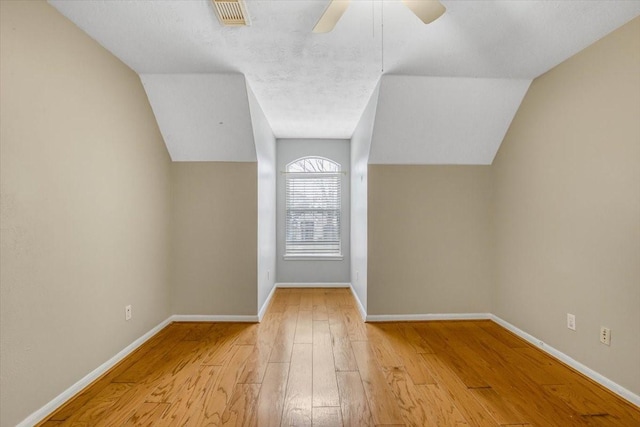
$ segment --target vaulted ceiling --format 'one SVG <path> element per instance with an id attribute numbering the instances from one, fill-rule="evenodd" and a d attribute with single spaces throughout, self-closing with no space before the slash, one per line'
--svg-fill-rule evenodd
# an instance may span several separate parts
<path id="1" fill-rule="evenodd" d="M 499 1 L 442 0 L 448 11 L 432 24 L 425 25 L 398 0 L 354 0 L 331 34 L 315 34 L 310 32 L 330 0 L 246 0 L 252 26 L 236 28 L 221 26 L 209 0 L 114 1 L 110 0 L 49 0 L 51 4 L 141 76 L 173 160 L 224 160 L 246 157 L 246 144 L 238 144 L 239 153 L 203 148 L 221 134 L 226 138 L 237 133 L 240 140 L 250 137 L 250 131 L 232 128 L 224 133 L 224 125 L 247 126 L 246 92 L 236 80 L 227 85 L 228 74 L 243 74 L 278 138 L 350 138 L 381 76 L 399 76 L 380 86 L 380 107 L 376 120 L 383 135 L 375 138 L 372 152 L 381 162 L 464 163 L 490 163 L 528 86 L 533 79 L 640 14 L 640 1 L 591 0 Z M 399 138 L 409 140 L 405 153 L 391 145 L 396 136 L 390 127 L 401 126 Z"/>

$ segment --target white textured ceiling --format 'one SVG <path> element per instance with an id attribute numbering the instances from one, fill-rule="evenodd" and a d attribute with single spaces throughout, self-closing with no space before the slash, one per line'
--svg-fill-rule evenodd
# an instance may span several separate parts
<path id="1" fill-rule="evenodd" d="M 334 30 L 328 34 L 313 34 L 311 30 L 327 4 L 329 0 L 246 0 L 252 23 L 251 27 L 227 28 L 220 26 L 209 0 L 114 1 L 110 0 L 49 0 L 51 4 L 143 77 L 147 74 L 244 73 L 277 138 L 350 138 L 378 80 L 383 73 L 438 77 L 474 77 L 504 79 L 533 79 L 640 14 L 640 1 L 589 0 L 531 1 L 527 0 L 481 1 L 442 0 L 448 11 L 431 25 L 425 25 L 397 0 L 354 0 Z M 471 126 L 460 122 L 455 115 L 441 118 L 452 126 Z M 448 106 L 447 93 L 431 101 L 433 105 Z M 515 111 L 508 111 L 505 117 L 512 117 Z"/>

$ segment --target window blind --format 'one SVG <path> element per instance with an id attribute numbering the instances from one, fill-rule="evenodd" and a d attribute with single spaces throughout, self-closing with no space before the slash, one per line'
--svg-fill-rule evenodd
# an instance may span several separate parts
<path id="1" fill-rule="evenodd" d="M 285 230 L 286 236 L 285 255 L 309 256 L 316 255 L 320 256 L 341 255 L 341 229 L 340 225 L 341 197 L 341 177 L 339 172 L 318 172 L 314 173 L 305 172 L 301 173 L 288 173 L 286 177 L 286 219 Z"/>

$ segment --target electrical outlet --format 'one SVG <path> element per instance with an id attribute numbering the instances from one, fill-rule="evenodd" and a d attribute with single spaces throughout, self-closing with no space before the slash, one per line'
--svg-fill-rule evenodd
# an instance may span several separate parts
<path id="1" fill-rule="evenodd" d="M 131 305 L 127 305 L 125 308 L 125 319 L 126 321 L 131 320 L 132 316 L 132 307 Z"/>
<path id="2" fill-rule="evenodd" d="M 268 270 L 267 273 L 267 280 L 270 280 L 270 270 Z"/>
<path id="3" fill-rule="evenodd" d="M 574 331 L 576 330 L 576 319 L 574 314 L 567 313 L 567 328 Z"/>
<path id="4" fill-rule="evenodd" d="M 601 327 L 600 332 L 600 342 L 606 345 L 610 345 L 611 335 L 611 331 L 609 328 L 605 327 Z"/>

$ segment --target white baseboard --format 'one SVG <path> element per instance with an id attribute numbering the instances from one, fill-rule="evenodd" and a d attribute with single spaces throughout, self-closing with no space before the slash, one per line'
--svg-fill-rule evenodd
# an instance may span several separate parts
<path id="1" fill-rule="evenodd" d="M 265 314 L 270 302 L 274 295 L 277 288 L 277 287 L 275 283 L 271 290 L 264 303 L 260 309 L 258 313 L 258 321 L 261 322 Z"/>
<path id="2" fill-rule="evenodd" d="M 640 396 L 627 389 L 595 371 L 572 358 L 564 353 L 545 343 L 541 340 L 533 336 L 495 315 L 491 315 L 491 320 L 527 341 L 553 357 L 557 359 L 606 388 L 637 406 L 640 406 Z"/>
<path id="3" fill-rule="evenodd" d="M 159 324 L 126 347 L 114 356 L 98 367 L 64 391 L 48 403 L 30 415 L 17 425 L 17 427 L 31 427 L 44 419 L 89 385 L 107 372 L 118 363 L 172 322 L 172 317 L 170 317 Z"/>
<path id="4" fill-rule="evenodd" d="M 351 284 L 323 284 L 328 286 L 313 285 L 303 287 L 349 287 L 356 299 L 359 311 L 365 321 L 371 322 L 404 321 L 455 320 L 480 320 L 489 319 L 522 338 L 557 359 L 635 405 L 640 407 L 640 396 L 609 379 L 565 354 L 495 315 L 487 313 L 420 314 L 402 315 L 368 315 Z M 172 322 L 260 322 L 277 287 L 300 287 L 301 284 L 275 284 L 258 316 L 245 315 L 172 315 L 126 347 L 114 356 L 71 386 L 45 405 L 20 422 L 16 427 L 30 427 L 44 419 L 122 360 Z"/>
<path id="5" fill-rule="evenodd" d="M 170 318 L 172 322 L 229 322 L 250 323 L 254 323 L 259 321 L 257 315 L 174 315 Z"/>
<path id="6" fill-rule="evenodd" d="M 491 320 L 522 338 L 533 345 L 579 372 L 628 401 L 637 406 L 640 406 L 640 396 L 627 389 L 562 352 L 504 320 L 490 313 L 419 314 L 403 315 L 367 315 L 358 297 L 352 287 L 353 293 L 364 319 L 368 322 L 414 321 L 453 320 Z"/>
<path id="7" fill-rule="evenodd" d="M 446 320 L 487 320 L 492 318 L 492 315 L 488 313 L 438 313 L 434 314 L 409 314 L 387 315 L 366 315 L 366 322 L 383 322 L 406 321 L 423 321 Z"/>
<path id="8" fill-rule="evenodd" d="M 356 300 L 358 309 L 362 318 L 365 323 L 367 320 L 367 314 L 363 304 L 352 285 L 351 287 L 350 285 L 350 289 L 355 300 Z"/>
<path id="9" fill-rule="evenodd" d="M 172 315 L 126 347 L 114 356 L 71 386 L 42 407 L 34 412 L 22 421 L 15 427 L 31 427 L 44 419 L 97 379 L 106 373 L 118 363 L 172 322 L 258 322 L 258 316 L 214 315 Z"/>
<path id="10" fill-rule="evenodd" d="M 325 282 L 320 283 L 276 283 L 276 288 L 348 288 L 352 285 L 349 283 L 343 283 Z"/>

